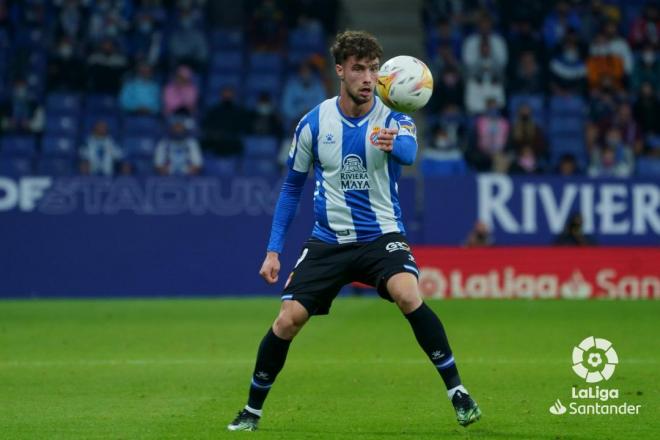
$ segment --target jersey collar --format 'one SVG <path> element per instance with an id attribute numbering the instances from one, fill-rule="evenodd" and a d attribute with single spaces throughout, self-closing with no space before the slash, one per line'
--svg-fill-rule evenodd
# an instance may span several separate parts
<path id="1" fill-rule="evenodd" d="M 372 106 L 368 112 L 364 115 L 360 117 L 351 117 L 344 115 L 339 105 L 339 101 L 340 97 L 338 95 L 335 100 L 337 110 L 341 119 L 348 125 L 352 127 L 357 127 L 361 126 L 368 121 L 369 117 L 373 112 L 377 104 L 378 97 L 374 96 L 374 101 Z"/>

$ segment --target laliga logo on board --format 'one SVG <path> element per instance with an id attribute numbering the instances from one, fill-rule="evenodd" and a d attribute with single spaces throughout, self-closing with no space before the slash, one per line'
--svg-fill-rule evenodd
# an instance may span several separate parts
<path id="1" fill-rule="evenodd" d="M 610 341 L 602 338 L 596 338 L 591 336 L 584 339 L 578 346 L 574 347 L 572 355 L 573 365 L 574 372 L 588 383 L 595 383 L 611 378 L 618 363 L 618 356 Z"/>
<path id="2" fill-rule="evenodd" d="M 570 393 L 571 400 L 566 406 L 558 399 L 550 406 L 549 411 L 552 415 L 634 415 L 638 414 L 642 405 L 635 405 L 627 402 L 617 403 L 611 402 L 619 399 L 620 395 L 619 389 L 588 386 L 584 388 L 573 386 Z M 589 384 L 607 381 L 613 376 L 616 366 L 620 362 L 611 342 L 606 339 L 589 336 L 581 341 L 572 351 L 572 370 Z"/>

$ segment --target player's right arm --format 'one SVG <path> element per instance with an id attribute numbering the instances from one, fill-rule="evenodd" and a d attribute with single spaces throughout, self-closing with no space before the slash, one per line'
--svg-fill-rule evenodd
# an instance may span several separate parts
<path id="1" fill-rule="evenodd" d="M 279 255 L 282 251 L 286 233 L 294 217 L 299 202 L 309 169 L 312 163 L 312 136 L 311 127 L 304 117 L 296 128 L 288 160 L 289 171 L 280 193 L 274 214 L 266 256 L 259 274 L 270 284 L 277 282 L 280 269 Z"/>

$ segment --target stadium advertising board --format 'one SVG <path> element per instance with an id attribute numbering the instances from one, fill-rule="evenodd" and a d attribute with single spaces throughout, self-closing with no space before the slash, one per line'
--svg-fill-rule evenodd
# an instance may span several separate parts
<path id="1" fill-rule="evenodd" d="M 646 248 L 494 248 L 462 249 L 425 246 L 414 246 L 414 251 L 420 271 L 420 285 L 424 296 L 436 298 L 553 298 L 576 299 L 598 298 L 621 299 L 660 299 L 660 249 Z"/>

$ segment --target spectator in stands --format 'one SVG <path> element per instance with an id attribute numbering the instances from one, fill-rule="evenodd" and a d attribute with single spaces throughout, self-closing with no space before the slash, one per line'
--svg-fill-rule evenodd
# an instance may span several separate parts
<path id="1" fill-rule="evenodd" d="M 462 41 L 462 37 L 460 32 L 458 32 L 447 17 L 441 17 L 436 23 L 435 27 L 430 34 L 431 53 L 435 53 L 439 47 L 443 46 L 447 48 L 452 58 L 457 59 L 461 57 Z"/>
<path id="2" fill-rule="evenodd" d="M 432 59 L 430 68 L 435 72 L 442 72 L 448 69 L 461 70 L 461 64 L 458 57 L 454 53 L 450 44 L 446 42 L 440 42 L 435 49 L 434 55 Z"/>
<path id="3" fill-rule="evenodd" d="M 85 144 L 80 151 L 80 174 L 87 175 L 112 176 L 114 174 L 117 164 L 121 164 L 121 170 L 122 174 L 130 174 L 130 165 L 125 161 L 123 152 L 109 133 L 107 125 L 104 121 L 100 120 L 95 123 L 92 131 Z"/>
<path id="4" fill-rule="evenodd" d="M 469 248 L 488 247 L 492 246 L 495 243 L 492 237 L 488 226 L 482 221 L 477 221 L 465 241 L 464 246 Z"/>
<path id="5" fill-rule="evenodd" d="M 163 95 L 163 103 L 165 115 L 177 114 L 186 115 L 194 115 L 197 111 L 199 94 L 197 86 L 193 80 L 193 71 L 185 65 L 181 65 L 177 69 L 174 77 L 165 87 Z"/>
<path id="6" fill-rule="evenodd" d="M 82 10 L 81 0 L 64 0 L 60 8 L 58 16 L 57 29 L 58 35 L 66 35 L 77 41 L 81 36 L 85 22 L 84 14 Z"/>
<path id="7" fill-rule="evenodd" d="M 590 117 L 591 121 L 598 125 L 606 125 L 613 117 L 617 107 L 621 99 L 617 90 L 611 77 L 607 76 L 603 76 L 599 87 L 595 88 L 590 91 Z"/>
<path id="8" fill-rule="evenodd" d="M 3 131 L 18 133 L 33 134 L 40 134 L 43 130 L 45 119 L 43 107 L 30 91 L 28 84 L 25 78 L 19 77 L 14 81 L 11 98 L 7 104 L 7 108 L 0 113 L 5 116 L 2 117 L 2 125 Z"/>
<path id="9" fill-rule="evenodd" d="M 512 60 L 521 60 L 521 55 L 530 53 L 534 59 L 534 63 L 538 66 L 543 66 L 547 65 L 547 58 L 545 46 L 540 35 L 536 30 L 531 20 L 526 18 L 513 23 L 508 41 L 509 57 Z M 518 62 L 508 63 L 510 76 L 514 75 L 518 69 Z"/>
<path id="10" fill-rule="evenodd" d="M 171 127 L 169 135 L 159 142 L 155 150 L 154 163 L 159 174 L 164 175 L 196 175 L 200 173 L 203 165 L 203 160 L 200 148 L 195 138 L 188 133 L 183 120 L 179 118 L 174 121 Z"/>
<path id="11" fill-rule="evenodd" d="M 648 82 L 652 84 L 653 88 L 657 90 L 660 85 L 660 62 L 657 58 L 654 46 L 649 43 L 644 45 L 640 55 L 636 61 L 631 84 L 633 92 L 639 92 L 639 91 L 643 82 Z"/>
<path id="12" fill-rule="evenodd" d="M 207 111 L 202 122 L 202 145 L 204 149 L 210 151 L 216 155 L 223 156 L 241 155 L 243 150 L 243 145 L 241 137 L 247 132 L 247 124 L 249 120 L 247 111 L 236 102 L 234 89 L 230 88 L 226 88 L 221 91 L 220 99 L 218 103 Z"/>
<path id="13" fill-rule="evenodd" d="M 169 52 L 171 65 L 185 64 L 190 66 L 198 72 L 201 72 L 206 65 L 209 54 L 208 44 L 205 36 L 200 27 L 200 23 L 196 22 L 193 11 L 189 9 L 184 9 L 181 13 L 178 26 L 174 30 L 169 39 Z"/>
<path id="14" fill-rule="evenodd" d="M 138 17 L 146 15 L 152 18 L 154 26 L 159 28 L 163 26 L 167 18 L 168 12 L 163 4 L 163 0 L 141 0 L 139 5 L 136 10 L 136 16 Z"/>
<path id="15" fill-rule="evenodd" d="M 433 133 L 433 139 L 428 148 L 423 151 L 424 157 L 426 157 L 437 160 L 461 160 L 463 158 L 458 134 L 452 129 L 441 124 L 435 126 Z"/>
<path id="16" fill-rule="evenodd" d="M 617 52 L 613 51 L 613 48 L 604 29 L 597 34 L 592 43 L 589 50 L 590 54 L 586 61 L 587 77 L 589 88 L 592 90 L 598 87 L 605 77 L 609 78 L 615 88 L 618 90 L 622 89 L 626 73 L 624 58 Z"/>
<path id="17" fill-rule="evenodd" d="M 541 158 L 545 158 L 547 154 L 547 146 L 543 130 L 539 124 L 534 121 L 531 107 L 526 104 L 522 104 L 518 109 L 511 131 L 510 139 L 509 143 L 514 152 L 518 154 L 524 146 L 531 146 L 536 157 Z"/>
<path id="18" fill-rule="evenodd" d="M 460 75 L 460 71 L 453 67 L 447 67 L 434 82 L 434 91 L 431 97 L 428 109 L 431 113 L 436 114 L 441 112 L 448 106 L 456 106 L 460 109 L 463 108 L 465 96 L 464 84 Z"/>
<path id="19" fill-rule="evenodd" d="M 509 169 L 509 174 L 530 175 L 539 174 L 543 171 L 533 147 L 529 144 L 523 144 L 519 149 Z"/>
<path id="20" fill-rule="evenodd" d="M 645 82 L 641 85 L 639 95 L 634 105 L 633 112 L 635 119 L 639 124 L 644 134 L 647 135 L 653 133 L 660 133 L 660 101 L 656 95 L 656 90 L 651 83 Z"/>
<path id="21" fill-rule="evenodd" d="M 508 54 L 506 42 L 502 36 L 493 31 L 491 18 L 486 12 L 482 12 L 478 21 L 478 32 L 467 37 L 463 43 L 462 52 L 462 58 L 463 62 L 470 73 L 477 75 L 481 73 L 486 69 L 493 75 L 501 75 L 507 64 L 508 58 Z"/>
<path id="22" fill-rule="evenodd" d="M 564 153 L 560 158 L 558 163 L 556 173 L 563 177 L 573 177 L 579 174 L 578 164 L 574 155 L 570 153 Z"/>
<path id="23" fill-rule="evenodd" d="M 657 46 L 660 42 L 660 14 L 657 3 L 652 2 L 648 2 L 644 7 L 642 15 L 634 20 L 630 28 L 628 37 L 631 44 L 634 48 L 639 48 L 646 43 L 649 43 Z"/>
<path id="24" fill-rule="evenodd" d="M 125 82 L 120 93 L 120 101 L 121 109 L 126 112 L 150 115 L 154 115 L 158 113 L 160 109 L 160 86 L 153 78 L 152 67 L 146 63 L 142 63 L 138 66 L 136 75 Z"/>
<path id="25" fill-rule="evenodd" d="M 256 5 L 251 8 L 247 35 L 250 35 L 252 47 L 257 50 L 278 51 L 283 47 L 286 35 L 286 21 L 284 12 L 275 0 L 259 0 Z"/>
<path id="26" fill-rule="evenodd" d="M 145 11 L 137 14 L 133 31 L 131 35 L 131 44 L 133 51 L 133 58 L 139 62 L 145 62 L 153 66 L 160 64 L 163 48 L 163 34 L 157 26 L 156 18 L 150 12 Z"/>
<path id="27" fill-rule="evenodd" d="M 580 18 L 577 12 L 570 6 L 568 2 L 564 0 L 560 0 L 555 5 L 554 11 L 547 15 L 543 25 L 543 36 L 547 47 L 552 49 L 560 43 L 565 37 L 569 33 L 569 29 L 580 29 Z"/>
<path id="28" fill-rule="evenodd" d="M 120 8 L 119 2 L 115 2 L 111 0 L 98 0 L 92 4 L 89 19 L 89 23 L 88 36 L 91 42 L 96 42 L 106 38 L 115 39 L 119 38 L 128 30 L 129 24 L 127 20 L 123 17 Z"/>
<path id="29" fill-rule="evenodd" d="M 638 123 L 634 119 L 631 105 L 627 102 L 622 102 L 617 108 L 613 119 L 611 123 L 610 127 L 618 129 L 621 134 L 621 139 L 622 143 L 633 150 L 637 154 L 641 153 L 643 148 L 642 133 Z"/>
<path id="30" fill-rule="evenodd" d="M 633 73 L 634 61 L 634 57 L 631 49 L 627 41 L 619 33 L 617 22 L 613 20 L 609 20 L 604 24 L 603 31 L 606 41 L 604 48 L 607 53 L 620 59 L 623 64 L 624 75 L 628 77 Z"/>
<path id="31" fill-rule="evenodd" d="M 592 148 L 591 161 L 588 171 L 589 176 L 594 177 L 628 177 L 632 174 L 634 163 L 634 156 L 632 148 L 622 143 L 620 130 L 612 128 L 607 132 L 605 145 L 600 148 Z"/>
<path id="32" fill-rule="evenodd" d="M 91 91 L 97 93 L 104 93 L 116 95 L 119 90 L 122 76 L 126 69 L 127 65 L 127 60 L 124 54 L 119 51 L 112 39 L 104 39 L 95 49 L 87 61 L 88 67 L 88 86 Z"/>
<path id="33" fill-rule="evenodd" d="M 517 66 L 514 70 L 511 83 L 511 90 L 517 94 L 539 94 L 543 93 L 545 86 L 545 81 L 543 73 L 536 60 L 534 53 L 530 51 L 526 51 L 521 53 L 515 64 Z"/>
<path id="34" fill-rule="evenodd" d="M 493 46 L 488 38 L 483 38 L 479 40 L 479 53 L 477 59 L 469 63 L 466 63 L 467 75 L 466 91 L 465 96 L 465 107 L 469 113 L 475 114 L 484 112 L 487 108 L 487 104 L 488 100 L 493 99 L 496 103 L 498 108 L 504 107 L 505 101 L 505 96 L 503 82 L 503 75 L 505 71 L 505 64 L 501 64 L 500 60 L 491 53 Z"/>
<path id="35" fill-rule="evenodd" d="M 288 127 L 294 121 L 299 119 L 306 113 L 326 98 L 326 94 L 324 86 L 319 77 L 315 74 L 307 63 L 302 63 L 299 68 L 297 74 L 289 79 L 284 88 L 282 99 L 282 112 L 285 123 Z"/>
<path id="36" fill-rule="evenodd" d="M 560 90 L 565 92 L 582 93 L 586 88 L 586 68 L 585 59 L 580 47 L 577 32 L 570 28 L 566 33 L 561 45 L 560 49 L 550 62 L 550 69 L 554 91 Z"/>
<path id="37" fill-rule="evenodd" d="M 583 228 L 583 223 L 581 214 L 577 213 L 573 213 L 568 219 L 562 233 L 557 236 L 555 240 L 555 245 L 562 246 L 591 246 L 596 245 L 592 237 L 585 235 Z"/>
<path id="38" fill-rule="evenodd" d="M 271 97 L 268 93 L 264 92 L 259 95 L 253 114 L 250 117 L 251 122 L 250 133 L 256 135 L 269 136 L 273 136 L 281 139 L 283 135 L 283 125 L 275 110 Z"/>
<path id="39" fill-rule="evenodd" d="M 47 81 L 49 89 L 54 90 L 59 90 L 78 91 L 84 88 L 84 70 L 85 66 L 80 47 L 77 44 L 69 35 L 63 35 L 58 41 L 57 45 L 53 48 L 49 54 L 48 67 L 48 77 Z"/>
<path id="40" fill-rule="evenodd" d="M 507 141 L 509 133 L 509 122 L 501 114 L 494 99 L 490 98 L 487 105 L 487 111 L 476 119 L 476 149 L 472 149 L 468 154 L 468 161 L 479 171 L 486 171 L 505 172 L 508 167 L 508 160 L 504 151 Z"/>

